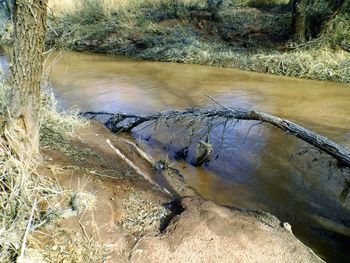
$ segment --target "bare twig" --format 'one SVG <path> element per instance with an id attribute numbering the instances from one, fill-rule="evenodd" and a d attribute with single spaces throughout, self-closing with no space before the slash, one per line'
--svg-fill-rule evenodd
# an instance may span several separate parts
<path id="1" fill-rule="evenodd" d="M 204 95 L 214 102 L 219 105 L 225 109 L 229 110 L 233 110 L 228 107 L 219 102 L 207 94 L 204 93 Z"/>
<path id="2" fill-rule="evenodd" d="M 35 199 L 33 205 L 30 217 L 28 221 L 28 222 L 25 233 L 23 239 L 21 248 L 21 252 L 18 261 L 20 263 L 24 263 L 24 255 L 26 247 L 26 244 L 30 230 L 31 226 L 31 223 L 33 219 L 34 213 L 36 207 L 37 199 Z"/>

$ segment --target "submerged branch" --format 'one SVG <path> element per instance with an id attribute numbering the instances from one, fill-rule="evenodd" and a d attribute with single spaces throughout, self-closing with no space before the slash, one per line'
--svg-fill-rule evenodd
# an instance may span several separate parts
<path id="1" fill-rule="evenodd" d="M 276 116 L 259 111 L 242 109 L 224 108 L 226 109 L 191 109 L 170 111 L 148 115 L 140 115 L 116 113 L 115 114 L 105 113 L 101 113 L 111 116 L 105 124 L 112 132 L 129 132 L 134 128 L 146 122 L 174 119 L 181 117 L 190 118 L 194 118 L 198 117 L 203 118 L 219 118 L 243 120 L 254 120 L 268 123 L 288 133 L 293 135 L 330 155 L 340 162 L 340 164 L 350 167 L 350 151 L 344 147 L 323 136 L 309 130 L 289 120 L 280 118 Z M 85 114 L 87 115 L 94 116 L 93 111 Z M 123 126 L 122 122 L 127 122 Z M 101 114 L 100 112 L 95 115 Z"/>

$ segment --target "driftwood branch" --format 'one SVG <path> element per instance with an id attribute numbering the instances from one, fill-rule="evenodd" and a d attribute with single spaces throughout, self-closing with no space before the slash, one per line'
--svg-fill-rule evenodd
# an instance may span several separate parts
<path id="1" fill-rule="evenodd" d="M 175 119 L 181 117 L 194 118 L 198 117 L 203 118 L 218 118 L 244 120 L 254 120 L 268 123 L 290 134 L 295 136 L 319 149 L 333 157 L 345 166 L 350 167 L 350 151 L 346 148 L 334 142 L 327 138 L 309 130 L 291 121 L 273 115 L 258 111 L 241 109 L 233 109 L 224 107 L 224 109 L 191 109 L 170 111 L 148 115 L 140 115 L 116 113 L 117 114 L 105 113 L 97 113 L 96 115 L 102 114 L 111 116 L 105 124 L 110 130 L 116 133 L 119 132 L 129 132 L 134 128 L 146 122 L 153 121 Z M 84 113 L 85 116 L 94 116 L 93 111 L 88 113 Z M 122 126 L 121 123 L 127 123 Z"/>
<path id="2" fill-rule="evenodd" d="M 114 146 L 113 145 L 109 139 L 107 139 L 106 142 L 110 147 L 110 148 L 114 150 L 118 157 L 128 164 L 134 171 L 148 181 L 153 185 L 155 185 L 161 188 L 163 191 L 171 196 L 171 194 L 168 190 L 163 187 L 161 187 L 152 179 L 138 167 L 128 158 L 118 149 Z M 137 147 L 140 154 L 143 151 L 140 149 L 135 145 L 135 147 Z M 152 159 L 150 159 L 146 161 L 150 161 Z"/>

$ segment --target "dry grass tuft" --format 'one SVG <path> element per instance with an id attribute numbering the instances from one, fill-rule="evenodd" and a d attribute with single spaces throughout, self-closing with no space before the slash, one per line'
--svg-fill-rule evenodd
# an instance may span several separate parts
<path id="1" fill-rule="evenodd" d="M 32 257 L 39 254 L 46 262 L 103 262 L 103 256 L 107 251 L 104 246 L 94 240 L 87 238 L 83 235 L 74 231 L 61 229 L 57 227 L 47 227 L 42 230 L 42 237 L 39 239 L 35 239 L 31 237 L 29 241 L 34 248 L 30 248 L 28 254 Z"/>
<path id="2" fill-rule="evenodd" d="M 62 212 L 62 208 L 59 200 L 68 193 L 65 190 L 60 188 L 56 183 L 43 176 L 36 173 L 38 163 L 30 157 L 30 153 L 21 151 L 20 156 L 14 156 L 5 144 L 1 143 L 0 148 L 0 245 L 0 262 L 12 262 L 25 256 L 25 247 L 29 234 L 37 229 L 41 226 L 58 217 Z"/>
<path id="3" fill-rule="evenodd" d="M 72 149 L 70 144 L 71 140 L 74 136 L 73 134 L 74 130 L 85 125 L 88 125 L 86 121 L 79 117 L 77 109 L 73 109 L 68 112 L 66 112 L 59 108 L 55 99 L 52 92 L 47 92 L 42 94 L 42 105 L 40 113 L 41 124 L 40 131 L 40 142 L 42 148 L 50 148 L 58 150 L 62 152 L 71 157 L 75 157 L 80 156 L 79 149 Z"/>
<path id="4" fill-rule="evenodd" d="M 152 229 L 160 229 L 160 222 L 170 215 L 171 211 L 162 205 L 152 201 L 142 199 L 139 194 L 132 194 L 132 195 L 123 200 L 123 207 L 124 211 L 123 218 L 121 218 L 119 224 L 124 228 L 136 234 L 142 235 L 146 231 Z"/>

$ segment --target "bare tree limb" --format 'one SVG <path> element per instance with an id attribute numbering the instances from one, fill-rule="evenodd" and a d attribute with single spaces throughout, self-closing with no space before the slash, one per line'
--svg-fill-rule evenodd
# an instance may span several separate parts
<path id="1" fill-rule="evenodd" d="M 263 112 L 253 110 L 226 108 L 224 109 L 190 109 L 170 111 L 148 115 L 140 115 L 116 113 L 104 124 L 113 132 L 129 132 L 134 128 L 148 121 L 156 121 L 174 119 L 179 117 L 192 118 L 219 118 L 243 120 L 254 120 L 268 123 L 314 146 L 333 157 L 340 162 L 340 164 L 350 167 L 350 151 L 346 148 L 323 136 L 309 130 L 291 121 Z M 92 112 L 87 113 L 92 116 Z"/>

